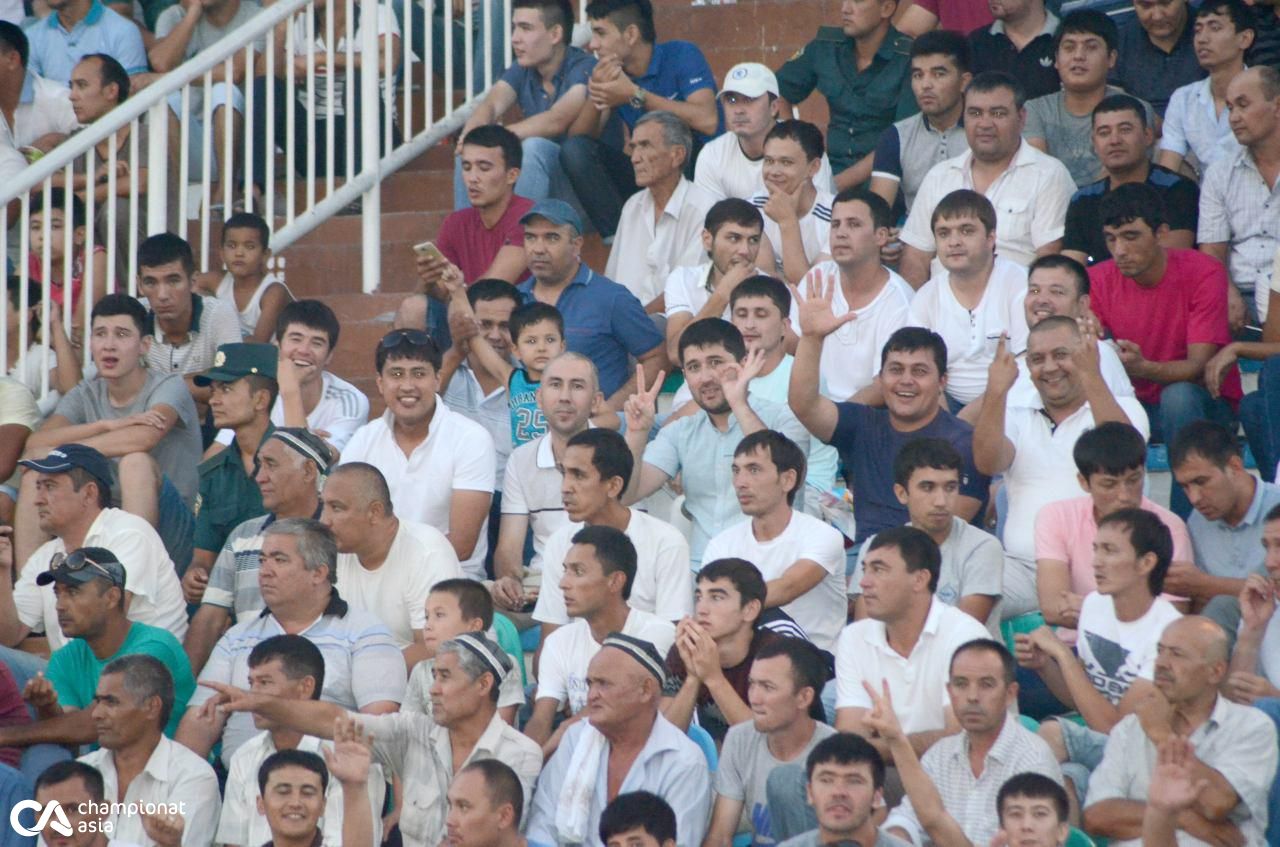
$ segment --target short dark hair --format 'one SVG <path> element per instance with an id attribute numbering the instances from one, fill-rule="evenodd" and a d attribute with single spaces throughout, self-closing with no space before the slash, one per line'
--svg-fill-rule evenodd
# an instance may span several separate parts
<path id="1" fill-rule="evenodd" d="M 729 581 L 740 594 L 740 609 L 753 600 L 759 601 L 763 610 L 767 595 L 767 586 L 759 569 L 752 563 L 740 558 L 722 558 L 704 564 L 696 575 L 696 583 L 715 581 L 723 579 Z"/>
<path id="2" fill-rule="evenodd" d="M 1170 466 L 1175 470 L 1187 461 L 1192 454 L 1197 454 L 1219 468 L 1225 468 L 1233 457 L 1242 458 L 1243 454 L 1238 440 L 1233 432 L 1220 424 L 1207 420 L 1196 420 L 1180 429 L 1173 438 L 1168 449 Z"/>
<path id="3" fill-rule="evenodd" d="M 105 87 L 113 84 L 117 86 L 117 104 L 122 103 L 127 100 L 131 93 L 131 80 L 129 74 L 120 62 L 112 56 L 105 53 L 89 53 L 79 60 L 96 59 L 99 63 L 101 84 Z"/>
<path id="4" fill-rule="evenodd" d="M 222 230 L 222 240 L 225 244 L 228 231 L 232 229 L 251 229 L 255 231 L 264 249 L 270 248 L 270 228 L 265 219 L 259 215 L 249 212 L 236 212 L 223 223 Z"/>
<path id="5" fill-rule="evenodd" d="M 770 129 L 765 138 L 765 144 L 774 139 L 787 139 L 792 140 L 799 144 L 807 160 L 811 162 L 822 158 L 826 151 L 825 143 L 822 132 L 817 126 L 807 121 L 796 119 L 786 119 L 778 122 Z"/>
<path id="6" fill-rule="evenodd" d="M 866 188 L 858 187 L 851 187 L 843 190 L 836 194 L 832 202 L 833 212 L 836 205 L 849 202 L 861 202 L 868 207 L 872 220 L 873 225 L 876 229 L 893 227 L 893 214 L 890 206 L 883 198 Z"/>
<path id="7" fill-rule="evenodd" d="M 953 669 L 957 657 L 966 652 L 975 652 L 984 651 L 996 654 L 1001 661 L 1003 678 L 1006 685 L 1012 685 L 1016 680 L 1016 660 L 1005 644 L 999 641 L 989 638 L 977 638 L 964 643 L 954 650 L 948 667 Z"/>
<path id="8" fill-rule="evenodd" d="M 914 40 L 909 52 L 909 58 L 913 59 L 921 56 L 944 55 L 951 59 L 960 74 L 969 72 L 971 68 L 971 54 L 966 36 L 950 30 L 937 29 L 923 34 Z"/>
<path id="9" fill-rule="evenodd" d="M 820 700 L 823 689 L 829 678 L 827 663 L 820 651 L 812 642 L 802 638 L 781 636 L 769 641 L 756 652 L 753 662 L 782 656 L 787 658 L 791 663 L 794 686 L 796 691 L 806 687 L 813 688 L 815 702 Z"/>
<path id="10" fill-rule="evenodd" d="M 1130 542 L 1139 559 L 1149 553 L 1156 555 L 1156 565 L 1148 576 L 1148 584 L 1152 595 L 1157 596 L 1162 592 L 1165 578 L 1172 560 L 1173 544 L 1171 532 L 1159 517 L 1152 512 L 1139 508 L 1124 508 L 1098 520 L 1098 529 L 1114 525 L 1128 530 Z"/>
<path id="11" fill-rule="evenodd" d="M 463 146 L 471 145 L 486 148 L 499 148 L 502 152 L 504 166 L 508 169 L 518 169 L 522 167 L 522 148 L 520 139 L 510 129 L 495 123 L 475 127 L 465 135 L 462 142 Z"/>
<path id="12" fill-rule="evenodd" d="M 1052 802 L 1060 823 L 1068 821 L 1069 811 L 1068 795 L 1062 786 L 1052 778 L 1036 772 L 1022 772 L 1007 779 L 1000 788 L 997 795 L 997 816 L 1001 821 L 1006 800 L 1015 797 L 1021 797 L 1031 799 L 1047 799 Z"/>
<path id="13" fill-rule="evenodd" d="M 381 374 L 386 363 L 391 360 L 406 360 L 427 363 L 438 373 L 442 365 L 443 354 L 433 337 L 428 336 L 420 341 L 411 339 L 407 330 L 392 330 L 378 343 L 375 353 L 375 365 L 377 374 Z"/>
<path id="14" fill-rule="evenodd" d="M 1095 474 L 1118 475 L 1137 468 L 1145 467 L 1147 449 L 1145 440 L 1139 431 L 1130 424 L 1116 421 L 1110 421 L 1101 424 L 1081 435 L 1073 448 L 1073 458 L 1080 474 L 1087 480 Z"/>
<path id="15" fill-rule="evenodd" d="M 665 799 L 648 791 L 635 791 L 620 794 L 608 803 L 601 815 L 599 823 L 600 841 L 607 843 L 610 838 L 639 829 L 653 837 L 660 845 L 668 841 L 675 841 L 677 837 L 677 826 L 675 813 Z"/>
<path id="16" fill-rule="evenodd" d="M 1022 110 L 1026 102 L 1026 92 L 1021 82 L 1014 76 L 1003 71 L 992 70 L 981 72 L 974 76 L 965 90 L 966 99 L 969 94 L 988 93 L 1004 89 L 1012 93 L 1016 109 Z"/>
<path id="17" fill-rule="evenodd" d="M 320 779 L 322 791 L 326 791 L 329 783 L 329 775 L 323 759 L 315 753 L 294 748 L 280 750 L 267 757 L 259 768 L 257 776 L 260 795 L 264 795 L 270 775 L 275 771 L 284 767 L 297 766 L 316 773 Z"/>
<path id="18" fill-rule="evenodd" d="M 682 365 L 686 349 L 693 347 L 698 349 L 715 346 L 723 346 L 735 361 L 742 361 L 747 355 L 745 344 L 741 333 L 732 323 L 721 318 L 711 317 L 693 321 L 682 331 L 678 344 L 678 354 Z"/>
<path id="19" fill-rule="evenodd" d="M 947 360 L 948 354 L 945 341 L 941 335 L 924 327 L 906 326 L 893 332 L 881 350 L 881 369 L 883 369 L 890 353 L 898 352 L 909 353 L 927 349 L 931 354 L 940 376 L 947 374 Z"/>
<path id="20" fill-rule="evenodd" d="M 745 227 L 763 230 L 763 217 L 759 209 L 743 198 L 731 197 L 718 201 L 709 208 L 704 220 L 704 229 L 711 233 L 714 237 L 725 224 L 732 223 Z"/>
<path id="21" fill-rule="evenodd" d="M 886 770 L 884 760 L 874 746 L 860 735 L 849 732 L 838 732 L 825 738 L 812 749 L 806 760 L 806 778 L 811 781 L 817 766 L 828 763 L 847 765 L 864 763 L 869 765 L 872 772 L 873 786 L 877 790 L 883 787 Z"/>
<path id="22" fill-rule="evenodd" d="M 997 223 L 996 211 L 990 200 L 983 195 L 970 189 L 957 189 L 944 196 L 934 209 L 930 222 L 931 231 L 942 220 L 950 220 L 966 217 L 976 218 L 984 227 L 987 233 L 995 232 Z"/>
<path id="23" fill-rule="evenodd" d="M 1280 520 L 1280 504 L 1272 507 L 1267 513 L 1264 518 L 1264 523 L 1269 523 L 1276 520 Z"/>
<path id="24" fill-rule="evenodd" d="M 894 458 L 893 469 L 895 483 L 908 489 L 911 476 L 918 470 L 927 468 L 937 470 L 955 470 L 959 477 L 963 477 L 964 459 L 956 448 L 949 442 L 940 438 L 915 438 L 905 443 Z"/>
<path id="25" fill-rule="evenodd" d="M 1118 44 L 1118 28 L 1109 15 L 1095 9 L 1081 9 L 1067 14 L 1063 16 L 1054 38 L 1053 47 L 1056 54 L 1065 35 L 1096 35 L 1104 41 L 1108 52 L 1116 52 Z"/>
<path id="26" fill-rule="evenodd" d="M 157 722 L 158 728 L 162 729 L 167 725 L 175 704 L 175 687 L 172 673 L 164 663 L 154 656 L 138 653 L 122 655 L 112 660 L 101 671 L 100 676 L 118 674 L 122 676 L 125 689 L 132 695 L 143 701 L 155 697 L 160 700 L 161 707 Z"/>
<path id="27" fill-rule="evenodd" d="M 804 487 L 807 464 L 805 455 L 798 445 L 782 433 L 768 429 L 762 429 L 749 434 L 741 440 L 735 449 L 734 458 L 760 451 L 766 453 L 776 468 L 779 475 L 788 471 L 794 471 L 796 475 L 795 485 L 787 492 L 786 499 L 789 506 L 793 506 L 797 495 Z"/>
<path id="28" fill-rule="evenodd" d="M 97 768 L 78 760 L 63 760 L 50 765 L 41 772 L 34 782 L 34 793 L 38 793 L 43 788 L 63 783 L 76 778 L 82 780 L 86 791 L 95 802 L 105 800 L 105 786 L 103 776 Z"/>
<path id="29" fill-rule="evenodd" d="M 95 476 L 83 468 L 74 466 L 65 473 L 71 481 L 73 491 L 79 491 L 87 484 L 91 483 L 95 485 L 98 494 L 97 501 L 98 508 L 107 510 L 111 505 L 111 485 Z"/>
<path id="30" fill-rule="evenodd" d="M 325 679 L 325 665 L 323 656 L 318 647 L 310 640 L 300 635 L 292 634 L 281 634 L 269 637 L 257 643 L 252 649 L 248 658 L 248 667 L 255 668 L 273 660 L 278 659 L 285 674 L 290 680 L 296 681 L 308 676 L 314 680 L 314 689 L 310 699 L 319 700 Z"/>
<path id="31" fill-rule="evenodd" d="M 1096 118 L 1102 114 L 1126 111 L 1131 111 L 1136 115 L 1141 126 L 1145 128 L 1149 127 L 1145 108 L 1142 102 L 1131 95 L 1122 93 L 1105 96 L 1094 109 L 1091 115 L 1091 123 L 1096 123 Z"/>
<path id="32" fill-rule="evenodd" d="M 730 294 L 729 302 L 731 311 L 735 308 L 738 301 L 744 298 L 753 297 L 764 297 L 773 301 L 784 319 L 790 316 L 792 297 L 787 285 L 775 277 L 763 274 L 758 274 L 747 278 L 737 285 Z"/>
<path id="33" fill-rule="evenodd" d="M 586 7 L 587 17 L 592 20 L 600 20 L 608 18 L 620 32 L 624 32 L 631 25 L 636 25 L 642 41 L 649 45 L 655 43 L 656 37 L 652 4 L 649 0 L 592 0 Z"/>
<path id="34" fill-rule="evenodd" d="M 512 7 L 513 12 L 517 9 L 536 9 L 540 14 L 544 24 L 548 29 L 558 26 L 562 29 L 563 39 L 561 43 L 567 47 L 571 44 L 574 19 L 574 15 L 572 6 L 569 0 L 513 0 Z"/>
<path id="35" fill-rule="evenodd" d="M 105 317 L 126 316 L 132 319 L 140 335 L 145 336 L 149 330 L 149 320 L 146 310 L 136 298 L 124 293 L 113 293 L 105 295 L 94 305 L 91 315 L 91 323 L 97 319 Z"/>
<path id="36" fill-rule="evenodd" d="M 615 430 L 595 428 L 577 433 L 568 440 L 566 447 L 584 446 L 592 450 L 592 464 L 604 482 L 615 477 L 620 478 L 624 491 L 629 484 L 634 468 L 634 460 L 623 436 Z"/>
<path id="37" fill-rule="evenodd" d="M 22 29 L 14 23 L 7 21 L 0 21 L 0 48 L 6 52 L 18 52 L 21 66 L 25 69 L 28 65 L 29 55 L 29 42 Z"/>
<path id="38" fill-rule="evenodd" d="M 472 772 L 478 773 L 484 781 L 490 805 L 496 809 L 504 805 L 511 805 L 513 812 L 513 818 L 517 829 L 523 814 L 524 800 L 522 784 L 511 766 L 497 759 L 486 758 L 474 761 L 462 768 L 459 773 Z"/>
<path id="39" fill-rule="evenodd" d="M 337 347 L 340 331 L 340 324 L 333 310 L 322 301 L 313 299 L 303 299 L 290 302 L 280 312 L 276 325 L 276 339 L 283 339 L 289 325 L 296 323 L 310 329 L 326 333 L 329 338 L 329 346 L 330 352 Z"/>
<path id="40" fill-rule="evenodd" d="M 1028 277 L 1040 270 L 1063 270 L 1075 279 L 1077 286 L 1077 299 L 1090 294 L 1090 281 L 1087 270 L 1080 262 L 1073 258 L 1060 254 L 1049 254 L 1035 259 L 1028 268 Z"/>
<path id="41" fill-rule="evenodd" d="M 931 594 L 936 591 L 940 573 L 941 555 L 938 546 L 928 534 L 917 528 L 909 526 L 900 526 L 882 530 L 873 537 L 868 547 L 868 552 L 887 547 L 896 548 L 903 559 L 909 574 L 925 569 L 929 574 L 928 588 Z"/>
<path id="42" fill-rule="evenodd" d="M 509 322 L 509 329 L 512 340 L 516 340 L 524 329 L 541 322 L 551 322 L 555 327 L 563 340 L 565 334 L 564 321 L 562 314 L 556 307 L 542 302 L 534 301 L 517 307 L 511 314 Z"/>
<path id="43" fill-rule="evenodd" d="M 469 304 L 474 308 L 478 303 L 506 299 L 511 300 L 518 309 L 524 302 L 518 289 L 508 281 L 495 278 L 482 278 L 467 286 L 466 293 Z"/>
<path id="44" fill-rule="evenodd" d="M 49 194 L 49 201 L 47 208 L 44 199 L 44 192 L 40 190 L 33 193 L 30 200 L 29 215 L 43 214 L 46 210 L 65 212 L 67 207 L 67 193 L 63 187 L 51 187 Z M 79 197 L 73 193 L 70 197 L 71 219 L 69 229 L 73 229 L 86 226 L 87 216 L 85 205 Z"/>
<path id="45" fill-rule="evenodd" d="M 594 548 L 596 558 L 599 562 L 605 577 L 617 572 L 623 573 L 625 578 L 622 594 L 623 600 L 629 600 L 637 568 L 637 551 L 631 539 L 623 532 L 615 528 L 603 525 L 592 525 L 584 527 L 573 535 L 571 542 L 576 545 L 588 545 Z"/>
<path id="46" fill-rule="evenodd" d="M 1242 0 L 1206 0 L 1195 11 L 1193 20 L 1212 15 L 1227 17 L 1232 23 L 1237 32 L 1248 30 L 1253 31 L 1256 39 L 1257 27 L 1256 18 L 1253 10 Z"/>
<path id="47" fill-rule="evenodd" d="M 184 239 L 172 233 L 166 232 L 153 235 L 145 239 L 137 250 L 137 265 L 140 275 L 143 268 L 152 268 L 175 262 L 180 262 L 185 273 L 191 276 L 195 271 L 195 262 L 190 244 Z"/>
<path id="48" fill-rule="evenodd" d="M 1153 186 L 1144 182 L 1123 184 L 1105 193 L 1099 202 L 1098 208 L 1099 220 L 1103 227 L 1117 227 L 1142 219 L 1154 233 L 1166 220 L 1163 198 Z"/>
<path id="49" fill-rule="evenodd" d="M 494 608 L 492 597 L 487 589 L 478 581 L 468 578 L 459 577 L 442 580 L 433 585 L 429 593 L 444 593 L 454 597 L 464 620 L 480 619 L 482 627 L 485 632 L 493 626 Z"/>

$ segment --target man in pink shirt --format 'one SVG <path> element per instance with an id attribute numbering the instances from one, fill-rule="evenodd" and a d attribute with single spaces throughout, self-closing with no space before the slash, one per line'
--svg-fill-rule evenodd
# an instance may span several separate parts
<path id="1" fill-rule="evenodd" d="M 1097 521 L 1123 508 L 1140 508 L 1156 514 L 1169 530 L 1174 544 L 1170 574 L 1181 568 L 1193 568 L 1194 555 L 1187 526 L 1178 516 L 1143 496 L 1147 444 L 1133 426 L 1111 421 L 1088 431 L 1077 440 L 1072 453 L 1078 470 L 1078 481 L 1086 496 L 1051 503 L 1040 510 L 1035 523 L 1036 579 L 1039 604 L 1047 624 L 1059 627 L 1057 637 L 1072 644 L 1083 598 L 1096 589 L 1093 545 L 1097 532 Z M 1165 595 L 1165 599 L 1176 602 L 1182 599 Z"/>
<path id="2" fill-rule="evenodd" d="M 1211 395 L 1203 383 L 1206 363 L 1221 347 L 1231 341 L 1227 312 L 1228 273 L 1220 262 L 1194 250 L 1165 249 L 1160 242 L 1167 232 L 1160 195 L 1148 184 L 1127 184 L 1114 189 L 1098 204 L 1104 238 L 1113 258 L 1089 268 L 1092 309 L 1106 331 L 1116 340 L 1120 358 L 1150 419 L 1153 440 L 1170 443 L 1179 430 L 1194 420 L 1207 419 L 1234 426 L 1235 410 L 1242 395 L 1239 373 L 1234 366 L 1224 376 L 1218 398 Z M 1192 506 L 1177 485 L 1172 490 L 1170 508 L 1185 520 Z"/>
<path id="3" fill-rule="evenodd" d="M 904 8 L 896 24 L 900 31 L 914 38 L 936 28 L 967 34 L 977 28 L 990 26 L 994 20 L 987 0 L 914 0 L 914 2 L 903 3 Z"/>

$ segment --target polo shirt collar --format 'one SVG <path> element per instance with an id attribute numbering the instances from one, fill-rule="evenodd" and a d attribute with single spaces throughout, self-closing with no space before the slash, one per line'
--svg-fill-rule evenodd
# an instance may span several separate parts
<path id="1" fill-rule="evenodd" d="M 20 93 L 19 104 L 30 104 L 34 102 L 35 94 L 35 75 L 28 69 L 24 75 L 23 85 Z"/>
<path id="2" fill-rule="evenodd" d="M 98 0 L 93 0 L 89 10 L 85 17 L 72 28 L 73 30 L 82 26 L 87 27 L 94 25 L 102 18 L 106 10 L 104 5 Z M 55 29 L 63 29 L 61 22 L 57 13 L 55 12 L 49 15 L 49 27 Z"/>
<path id="3" fill-rule="evenodd" d="M 1264 482 L 1254 477 L 1254 493 L 1247 511 L 1239 526 L 1246 527 L 1257 525 L 1263 519 Z M 1222 525 L 1226 526 L 1225 521 L 1221 521 Z"/>
<path id="4" fill-rule="evenodd" d="M 919 114 L 920 120 L 926 131 L 926 132 L 940 135 L 951 130 L 939 130 L 932 125 L 925 114 L 922 112 Z M 963 128 L 963 110 L 958 121 L 951 129 Z"/>
<path id="5" fill-rule="evenodd" d="M 1059 19 L 1047 7 L 1045 10 L 1045 22 L 1043 28 L 1035 37 L 1037 38 L 1044 35 L 1048 35 L 1052 37 L 1057 31 L 1059 24 Z M 995 35 L 1003 35 L 1005 32 L 1004 20 L 995 20 L 989 29 L 990 34 Z"/>
<path id="6" fill-rule="evenodd" d="M 537 450 L 536 461 L 536 466 L 540 469 L 550 469 L 555 467 L 555 458 L 550 433 L 547 433 L 540 437 Z"/>
<path id="7" fill-rule="evenodd" d="M 942 608 L 943 604 L 933 596 L 924 625 L 921 631 L 920 639 L 927 635 L 936 635 L 941 625 Z M 874 641 L 886 651 L 898 655 L 888 643 L 887 638 L 887 628 L 883 621 L 876 621 L 877 625 L 874 629 Z M 921 642 L 918 638 L 916 647 Z"/>
<path id="8" fill-rule="evenodd" d="M 585 286 L 590 284 L 594 277 L 594 273 L 583 260 L 579 260 L 579 266 L 577 270 L 566 287 L 571 287 L 577 285 L 581 285 Z M 531 275 L 530 278 L 516 287 L 521 293 L 532 297 L 536 281 Z"/>
<path id="9" fill-rule="evenodd" d="M 192 291 L 192 310 L 187 335 L 188 340 L 198 333 L 204 308 L 202 296 Z M 164 342 L 164 334 L 155 317 L 155 313 L 148 303 L 148 317 L 151 322 L 154 338 L 159 342 Z"/>
<path id="10" fill-rule="evenodd" d="M 665 42 L 660 44 L 655 42 L 652 46 L 651 58 L 648 66 L 644 74 L 637 82 L 657 78 L 660 74 L 664 50 Z"/>

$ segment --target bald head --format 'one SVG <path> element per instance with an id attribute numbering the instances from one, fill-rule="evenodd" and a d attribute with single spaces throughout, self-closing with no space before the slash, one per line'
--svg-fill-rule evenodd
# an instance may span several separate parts
<path id="1" fill-rule="evenodd" d="M 337 481 L 344 490 L 350 501 L 349 506 L 355 509 L 363 510 L 373 505 L 381 505 L 385 516 L 392 517 L 393 511 L 390 491 L 384 476 L 377 468 L 370 464 L 362 462 L 351 462 L 337 467 L 330 474 L 326 486 L 326 490 Z"/>
<path id="2" fill-rule="evenodd" d="M 1228 662 L 1230 655 L 1229 640 L 1221 625 L 1209 618 L 1201 615 L 1187 615 L 1166 626 L 1165 634 L 1174 636 L 1181 642 L 1197 647 L 1200 655 L 1205 662 Z"/>
<path id="3" fill-rule="evenodd" d="M 1217 623 L 1203 616 L 1194 615 L 1181 618 L 1169 624 L 1160 635 L 1154 669 L 1154 685 L 1174 707 L 1185 708 L 1212 702 L 1227 672 L 1229 649 L 1226 633 Z"/>
<path id="4" fill-rule="evenodd" d="M 1276 136 L 1280 131 L 1280 73 L 1270 66 L 1255 66 L 1242 72 L 1232 79 L 1227 89 L 1226 98 L 1229 110 L 1229 125 L 1236 139 L 1241 145 L 1257 150 L 1275 143 Z"/>

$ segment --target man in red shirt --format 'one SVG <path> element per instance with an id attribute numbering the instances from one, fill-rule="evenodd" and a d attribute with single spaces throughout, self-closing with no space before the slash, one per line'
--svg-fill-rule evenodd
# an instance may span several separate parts
<path id="1" fill-rule="evenodd" d="M 902 3 L 903 8 L 895 25 L 902 32 L 912 37 L 918 37 L 924 33 L 936 29 L 944 29 L 966 34 L 977 28 L 990 26 L 994 20 L 987 0 L 916 0 Z"/>
<path id="2" fill-rule="evenodd" d="M 1235 411 L 1242 394 L 1239 372 L 1234 366 L 1224 376 L 1218 398 L 1211 395 L 1203 384 L 1205 365 L 1218 349 L 1231 341 L 1227 315 L 1227 271 L 1219 261 L 1194 250 L 1162 248 L 1160 240 L 1167 232 L 1160 195 L 1148 183 L 1125 184 L 1106 194 L 1098 206 L 1105 242 L 1113 258 L 1089 268 L 1091 306 L 1106 331 L 1116 340 L 1119 355 L 1150 418 L 1153 439 L 1169 443 L 1184 425 L 1204 418 L 1234 427 Z M 1180 486 L 1173 486 L 1170 508 L 1185 520 L 1191 506 Z"/>

